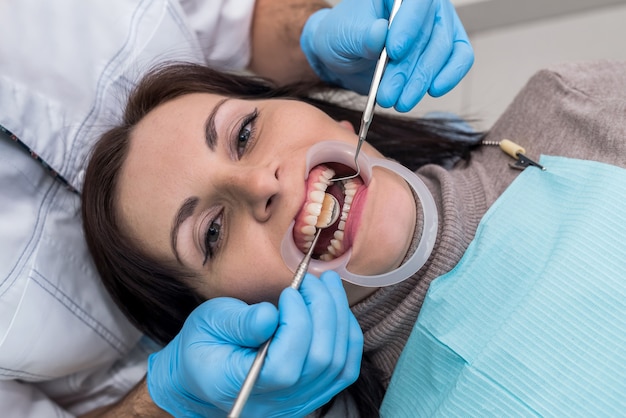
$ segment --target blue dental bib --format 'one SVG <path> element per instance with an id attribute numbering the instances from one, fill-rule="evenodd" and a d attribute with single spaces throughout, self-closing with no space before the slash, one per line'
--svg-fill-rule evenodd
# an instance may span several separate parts
<path id="1" fill-rule="evenodd" d="M 587 417 L 592 416 L 613 417 L 626 415 L 626 170 L 601 163 L 554 157 L 541 157 L 547 172 L 530 167 L 525 169 L 488 211 L 479 225 L 476 235 L 462 259 L 454 269 L 431 284 L 417 322 L 398 363 L 381 409 L 383 417 L 516 417 L 520 416 Z"/>

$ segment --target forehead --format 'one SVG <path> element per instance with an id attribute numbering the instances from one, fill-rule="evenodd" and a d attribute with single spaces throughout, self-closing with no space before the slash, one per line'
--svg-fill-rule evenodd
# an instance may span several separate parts
<path id="1" fill-rule="evenodd" d="M 149 112 L 135 127 L 131 133 L 128 153 L 123 168 L 124 177 L 151 177 L 158 180 L 172 170 L 179 170 L 183 168 L 185 161 L 198 157 L 199 152 L 206 151 L 205 132 L 205 124 L 210 113 L 226 97 L 210 94 L 190 94 L 165 102 Z"/>
<path id="2" fill-rule="evenodd" d="M 219 102 L 223 101 L 226 97 L 217 95 L 205 93 L 195 93 L 186 95 L 173 99 L 161 104 L 153 109 L 144 116 L 133 130 L 132 137 L 132 143 L 148 141 L 153 141 L 159 138 L 158 133 L 164 131 L 170 134 L 178 132 L 184 132 L 202 125 L 209 114 Z"/>

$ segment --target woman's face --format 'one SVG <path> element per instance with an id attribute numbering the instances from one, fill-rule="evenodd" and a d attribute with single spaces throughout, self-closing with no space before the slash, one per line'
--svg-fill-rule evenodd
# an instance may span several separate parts
<path id="1" fill-rule="evenodd" d="M 252 303 L 263 300 L 275 301 L 282 290 L 290 284 L 293 274 L 284 264 L 280 251 L 280 244 L 292 221 L 296 221 L 295 242 L 305 242 L 308 234 L 300 232 L 310 216 L 313 189 L 320 187 L 317 180 L 306 180 L 306 154 L 310 147 L 320 141 L 336 139 L 356 146 L 357 138 L 350 124 L 335 121 L 319 110 L 302 102 L 287 100 L 246 101 L 209 94 L 191 94 L 172 100 L 151 111 L 136 127 L 132 133 L 129 152 L 121 173 L 118 194 L 118 209 L 125 226 L 149 253 L 164 260 L 175 260 L 198 273 L 204 280 L 192 285 L 205 297 L 232 296 Z M 411 191 L 404 180 L 390 171 L 375 167 L 370 184 L 345 186 L 354 189 L 351 207 L 343 217 L 342 233 L 335 237 L 335 247 L 352 247 L 349 270 L 357 274 L 379 274 L 397 267 L 407 252 L 414 230 L 416 211 Z M 366 142 L 361 151 L 371 156 L 383 157 Z M 323 170 L 318 165 L 309 177 L 318 178 Z"/>

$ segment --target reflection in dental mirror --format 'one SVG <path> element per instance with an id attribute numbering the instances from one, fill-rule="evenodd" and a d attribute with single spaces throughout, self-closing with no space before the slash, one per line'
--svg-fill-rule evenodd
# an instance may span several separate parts
<path id="1" fill-rule="evenodd" d="M 390 160 L 369 157 L 364 153 L 359 153 L 360 178 L 334 183 L 329 180 L 336 174 L 332 167 L 344 166 L 353 168 L 355 148 L 346 143 L 335 141 L 324 141 L 312 146 L 307 155 L 307 164 L 308 182 L 339 198 L 342 208 L 342 213 L 338 221 L 324 232 L 334 235 L 329 244 L 328 239 L 319 241 L 327 248 L 316 249 L 317 259 L 312 260 L 309 269 L 311 273 L 318 275 L 327 270 L 336 270 L 344 280 L 357 285 L 371 287 L 379 287 L 394 284 L 406 279 L 419 270 L 426 262 L 434 246 L 438 225 L 437 211 L 434 200 L 428 189 L 415 173 L 401 165 Z M 369 185 L 372 180 L 374 167 L 384 168 L 402 177 L 412 190 L 420 205 L 423 216 L 423 225 L 419 241 L 412 254 L 404 260 L 400 266 L 390 271 L 375 275 L 362 275 L 349 271 L 348 266 L 352 252 L 350 248 L 344 249 L 342 239 L 343 231 L 355 190 L 359 187 Z M 301 230 L 303 220 L 300 218 L 292 223 L 284 237 L 281 246 L 281 254 L 286 265 L 294 272 L 303 255 L 303 244 L 308 238 Z"/>

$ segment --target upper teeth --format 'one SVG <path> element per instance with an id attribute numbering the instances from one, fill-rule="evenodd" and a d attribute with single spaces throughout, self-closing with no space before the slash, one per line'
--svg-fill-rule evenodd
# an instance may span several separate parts
<path id="1" fill-rule="evenodd" d="M 326 168 L 321 173 L 317 181 L 313 185 L 313 189 L 309 194 L 309 202 L 305 208 L 306 215 L 304 218 L 305 225 L 301 229 L 305 243 L 304 244 L 305 249 L 309 248 L 316 232 L 316 225 L 319 214 L 320 214 L 325 192 L 335 174 L 334 169 Z M 353 199 L 359 186 L 360 182 L 352 179 L 340 182 L 339 184 L 343 185 L 345 195 L 345 199 L 343 204 L 337 231 L 334 232 L 334 236 L 327 248 L 327 253 L 320 256 L 320 260 L 329 261 L 343 254 L 345 251 L 343 244 L 345 226 Z"/>

